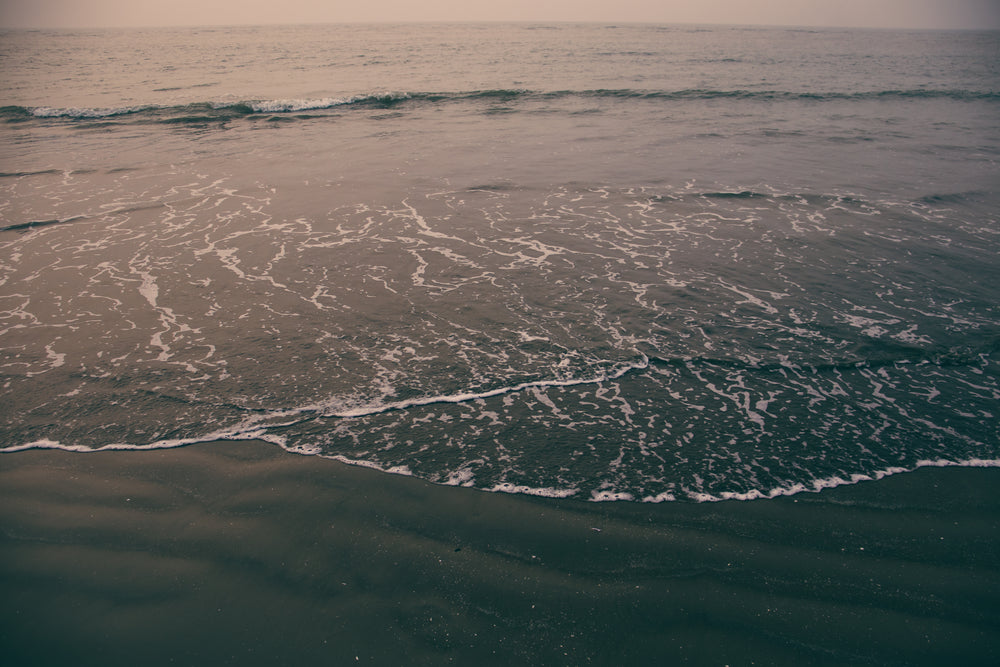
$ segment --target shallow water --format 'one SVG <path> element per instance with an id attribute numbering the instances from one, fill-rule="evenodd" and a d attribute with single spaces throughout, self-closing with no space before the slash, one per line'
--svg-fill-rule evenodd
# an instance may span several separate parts
<path id="1" fill-rule="evenodd" d="M 975 33 L 523 25 L 347 27 L 5 33 L 0 160 L 0 392 L 0 436 L 8 451 L 30 447 L 157 448 L 217 439 L 261 438 L 289 449 L 483 489 L 591 499 L 703 500 L 787 494 L 929 465 L 996 465 L 1000 457 L 998 197 L 1000 34 Z"/>

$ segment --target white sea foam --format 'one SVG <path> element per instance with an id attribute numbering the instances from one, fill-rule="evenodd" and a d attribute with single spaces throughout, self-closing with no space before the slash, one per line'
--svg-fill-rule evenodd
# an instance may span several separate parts
<path id="1" fill-rule="evenodd" d="M 995 468 L 1000 467 L 1000 459 L 980 459 L 954 460 L 920 460 L 912 467 L 891 467 L 866 474 L 857 473 L 846 476 L 836 476 L 813 480 L 809 483 L 796 483 L 786 487 L 779 487 L 766 491 L 753 489 L 747 492 L 723 492 L 715 494 L 693 491 L 686 491 L 687 498 L 698 502 L 716 502 L 728 500 L 736 500 L 743 501 L 775 498 L 785 496 L 792 496 L 802 493 L 815 493 L 828 489 L 870 481 L 877 481 L 893 475 L 911 472 L 924 467 L 962 467 Z M 643 502 L 660 502 L 664 500 L 673 500 L 673 497 L 660 498 L 668 493 L 659 496 L 643 498 Z"/>
<path id="2" fill-rule="evenodd" d="M 66 354 L 64 353 L 57 353 L 52 348 L 51 344 L 45 347 L 46 352 L 48 357 L 51 361 L 51 368 L 59 367 L 64 365 Z"/>
<path id="3" fill-rule="evenodd" d="M 52 449 L 80 453 L 116 451 L 145 451 L 176 448 L 219 441 L 243 441 L 258 440 L 277 445 L 289 452 L 304 455 L 314 455 L 346 464 L 406 476 L 414 474 L 407 465 L 384 466 L 376 462 L 339 455 L 325 455 L 316 447 L 289 447 L 283 438 L 271 435 L 263 431 L 243 430 L 216 431 L 203 437 L 163 440 L 140 445 L 116 443 L 94 448 L 78 445 L 70 445 L 47 439 L 42 439 L 0 449 L 0 455 L 36 449 Z M 748 501 L 819 492 L 823 490 L 868 481 L 876 481 L 893 475 L 910 472 L 926 467 L 957 467 L 1000 468 L 1000 459 L 973 459 L 962 460 L 919 460 L 912 468 L 890 467 L 867 474 L 857 473 L 846 476 L 834 476 L 767 490 L 752 489 L 746 492 L 723 492 L 715 494 L 685 489 L 686 498 L 695 502 Z M 538 487 L 501 483 L 483 491 L 555 498 L 568 498 L 579 494 L 579 488 Z M 593 490 L 588 501 L 593 502 L 635 501 L 633 493 L 607 490 Z M 442 485 L 471 487 L 475 481 L 471 470 L 463 468 L 450 474 Z M 654 496 L 641 497 L 641 502 L 648 503 L 674 502 L 678 497 L 672 492 L 662 492 Z"/>
<path id="4" fill-rule="evenodd" d="M 360 459 L 353 459 L 340 455 L 319 455 L 319 457 L 340 462 L 349 465 L 377 470 L 385 472 L 390 472 L 376 463 Z"/>
<path id="5" fill-rule="evenodd" d="M 328 97 L 316 99 L 283 99 L 256 101 L 249 104 L 250 108 L 259 113 L 277 113 L 325 109 L 347 104 L 357 101 L 360 97 Z"/>
<path id="6" fill-rule="evenodd" d="M 104 118 L 134 113 L 156 107 L 140 106 L 129 106 L 125 107 L 90 108 L 82 107 L 67 107 L 63 108 L 53 107 L 37 107 L 31 110 L 32 115 L 39 118 Z"/>
<path id="7" fill-rule="evenodd" d="M 0 449 L 0 453 L 11 453 L 35 449 L 55 449 L 69 452 L 88 453 L 107 451 L 130 451 L 167 449 L 205 442 L 205 439 L 197 438 L 183 440 L 164 440 L 151 443 L 138 445 L 119 443 L 114 443 L 94 448 L 81 445 L 69 445 L 56 441 L 44 439 Z M 219 438 L 210 438 L 207 440 L 215 440 Z"/>
<path id="8" fill-rule="evenodd" d="M 653 496 L 647 496 L 642 498 L 642 502 L 649 503 L 671 502 L 676 501 L 676 496 L 671 492 L 663 492 Z"/>
<path id="9" fill-rule="evenodd" d="M 1000 459 L 981 459 L 975 458 L 962 461 L 952 461 L 943 459 L 931 460 L 921 460 L 916 463 L 916 468 L 927 467 L 978 467 L 985 468 L 1000 467 Z"/>
<path id="10" fill-rule="evenodd" d="M 454 394 L 419 397 L 401 401 L 373 403 L 350 407 L 338 404 L 314 405 L 291 411 L 283 411 L 279 414 L 310 413 L 318 413 L 327 417 L 355 418 L 373 415 L 391 411 L 431 405 L 451 403 L 456 404 L 513 393 L 535 388 L 552 387 L 565 387 L 592 384 L 599 384 L 619 378 L 632 371 L 649 368 L 649 358 L 644 356 L 639 361 L 623 365 L 608 373 L 591 378 L 551 379 L 526 382 L 479 392 L 466 392 Z"/>
<path id="11" fill-rule="evenodd" d="M 571 497 L 579 493 L 579 489 L 573 488 L 564 489 L 549 487 L 533 487 L 508 483 L 500 483 L 487 490 L 493 492 L 530 495 L 543 497 L 556 498 L 566 498 Z"/>
<path id="12" fill-rule="evenodd" d="M 363 95 L 352 95 L 345 97 L 298 98 L 267 100 L 256 100 L 246 104 L 257 113 L 285 113 L 297 111 L 311 111 L 325 109 L 368 101 L 377 102 L 396 102 L 410 98 L 410 94 L 386 92 L 381 94 Z M 217 108 L 225 108 L 221 106 Z"/>
<path id="13" fill-rule="evenodd" d="M 67 451 L 91 451 L 91 448 L 81 447 L 75 448 L 71 446 L 64 445 L 60 442 L 47 439 L 41 439 L 39 440 L 0 449 L 0 453 L 10 453 L 35 449 L 59 449 Z"/>
<path id="14" fill-rule="evenodd" d="M 459 470 L 451 472 L 443 483 L 444 485 L 451 486 L 459 486 L 468 487 L 474 485 L 475 476 L 473 471 L 467 468 L 463 468 Z"/>
<path id="15" fill-rule="evenodd" d="M 633 494 L 625 492 L 601 491 L 595 491 L 592 491 L 590 501 L 595 502 L 624 501 L 630 501 L 634 500 Z"/>
<path id="16" fill-rule="evenodd" d="M 778 310 L 769 303 L 750 293 L 747 289 L 728 284 L 725 281 L 719 280 L 719 284 L 740 296 L 744 297 L 744 301 L 735 302 L 738 304 L 749 304 L 760 308 L 769 314 L 777 314 Z M 783 293 L 771 293 L 772 298 L 781 298 L 789 296 Z"/>

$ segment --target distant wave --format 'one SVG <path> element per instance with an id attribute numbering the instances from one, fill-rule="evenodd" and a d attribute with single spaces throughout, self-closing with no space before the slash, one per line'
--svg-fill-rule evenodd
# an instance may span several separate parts
<path id="1" fill-rule="evenodd" d="M 795 92 L 789 91 L 736 89 L 732 90 L 688 89 L 673 91 L 649 91 L 626 89 L 600 89 L 579 92 L 565 91 L 543 94 L 547 96 L 618 97 L 657 100 L 702 100 L 725 99 L 768 100 L 856 101 L 885 99 L 889 98 L 922 99 L 983 100 L 1000 100 L 1000 93 L 989 91 L 947 90 L 894 90 L 847 92 Z"/>
<path id="2" fill-rule="evenodd" d="M 294 99 L 263 99 L 232 102 L 209 101 L 178 105 L 132 105 L 117 107 L 0 106 L 0 120 L 7 122 L 23 122 L 40 119 L 71 121 L 144 122 L 158 123 L 199 124 L 223 122 L 245 117 L 326 112 L 351 109 L 385 109 L 405 104 L 418 105 L 479 101 L 509 104 L 520 101 L 554 101 L 567 98 L 640 100 L 673 102 L 707 100 L 786 101 L 810 101 L 815 102 L 884 100 L 888 99 L 921 100 L 941 99 L 957 101 L 1000 101 L 1000 93 L 993 91 L 915 89 L 848 92 L 800 92 L 769 90 L 724 90 L 702 89 L 662 90 L 614 89 L 538 91 L 515 89 L 491 89 L 459 92 L 391 92 L 351 96 Z"/>
<path id="3" fill-rule="evenodd" d="M 375 107 L 391 107 L 398 103 L 411 98 L 411 94 L 403 93 L 385 93 L 378 95 L 369 95 L 346 97 L 332 97 L 316 99 L 289 99 L 254 101 L 242 103 L 256 113 L 284 113 L 315 110 L 322 110 L 351 105 Z M 219 107 L 225 109 L 224 105 Z"/>
<path id="4" fill-rule="evenodd" d="M 332 97 L 316 99 L 291 99 L 253 100 L 234 102 L 200 102 L 181 105 L 138 105 L 94 108 L 82 107 L 60 107 L 42 106 L 36 107 L 8 106 L 0 107 L 0 119 L 9 122 L 27 121 L 33 119 L 56 119 L 70 121 L 98 121 L 102 120 L 162 123 L 193 123 L 222 122 L 248 116 L 281 114 L 308 111 L 319 111 L 352 106 L 375 108 L 387 108 L 412 97 L 405 93 L 385 93 L 385 94 L 348 97 Z"/>
<path id="5" fill-rule="evenodd" d="M 36 228 L 73 222 L 79 220 L 86 219 L 86 216 L 78 215 L 69 218 L 31 221 L 0 226 L 0 232 L 15 231 L 27 231 Z"/>

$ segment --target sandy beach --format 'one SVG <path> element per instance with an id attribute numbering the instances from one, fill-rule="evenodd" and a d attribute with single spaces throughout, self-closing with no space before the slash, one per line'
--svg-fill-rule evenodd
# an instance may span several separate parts
<path id="1" fill-rule="evenodd" d="M 260 442 L 221 442 L 169 450 L 82 454 L 35 450 L 0 456 L 0 578 L 0 639 L 8 665 L 101 665 L 568 664 L 994 664 L 1000 656 L 1000 573 L 998 471 L 990 469 L 926 469 L 881 480 L 774 500 L 696 504 L 590 503 L 478 492 L 292 454 Z"/>

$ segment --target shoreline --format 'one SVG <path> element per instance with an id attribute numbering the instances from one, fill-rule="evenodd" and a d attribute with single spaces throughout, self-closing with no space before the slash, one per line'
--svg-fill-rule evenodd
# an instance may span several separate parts
<path id="1" fill-rule="evenodd" d="M 502 483 L 488 489 L 469 484 L 453 484 L 423 480 L 409 471 L 405 466 L 384 468 L 374 463 L 360 459 L 351 459 L 342 455 L 331 456 L 288 448 L 277 442 L 260 438 L 221 438 L 215 439 L 198 439 L 154 442 L 146 445 L 111 444 L 95 448 L 67 445 L 46 439 L 8 447 L 0 447 L 0 456 L 36 450 L 86 454 L 114 452 L 147 452 L 176 449 L 195 446 L 209 446 L 227 443 L 249 443 L 270 445 L 292 455 L 317 458 L 353 467 L 361 467 L 382 473 L 416 478 L 432 485 L 470 489 L 482 492 L 529 496 L 552 499 L 569 499 L 582 502 L 618 502 L 652 504 L 679 502 L 683 504 L 765 500 L 817 493 L 830 489 L 880 480 L 902 474 L 912 473 L 925 468 L 1000 468 L 1000 459 L 974 459 L 955 461 L 942 459 L 918 461 L 913 468 L 891 467 L 868 474 L 856 473 L 849 478 L 833 477 L 812 480 L 812 484 L 798 483 L 788 487 L 778 487 L 766 492 L 754 489 L 748 492 L 722 492 L 718 495 L 687 490 L 680 497 L 672 491 L 638 498 L 627 492 L 609 492 L 593 493 L 590 498 L 578 495 L 578 489 L 539 488 Z"/>
<path id="2" fill-rule="evenodd" d="M 79 453 L 38 449 L 0 455 L 0 580 L 0 640 L 13 664 L 379 664 L 508 663 L 519 661 L 534 664 L 751 664 L 990 664 L 1000 659 L 1000 496 L 994 492 L 1000 473 L 991 468 L 929 467 L 872 481 L 777 498 L 710 502 L 600 503 L 448 487 L 317 457 L 292 454 L 269 443 L 221 441 L 172 449 Z"/>

